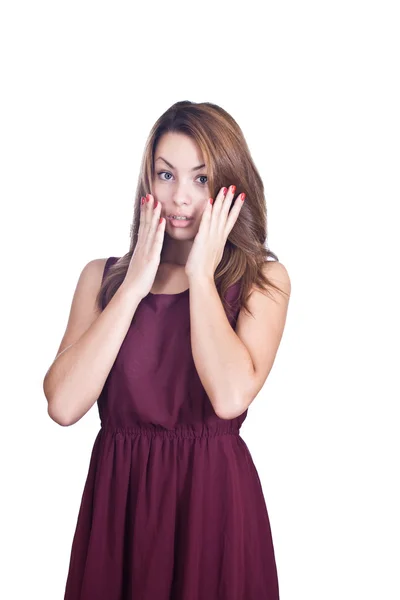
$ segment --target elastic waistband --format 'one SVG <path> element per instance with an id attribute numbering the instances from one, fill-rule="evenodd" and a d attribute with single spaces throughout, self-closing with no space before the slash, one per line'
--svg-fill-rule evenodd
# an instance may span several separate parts
<path id="1" fill-rule="evenodd" d="M 211 427 L 207 426 L 201 427 L 197 427 L 185 426 L 172 429 L 167 429 L 160 426 L 151 426 L 144 425 L 125 427 L 118 427 L 107 425 L 103 425 L 100 431 L 106 434 L 120 437 L 125 436 L 142 436 L 159 437 L 171 439 L 176 438 L 185 438 L 189 439 L 217 437 L 218 436 L 229 435 L 240 436 L 240 430 L 231 428 L 227 429 L 216 427 Z"/>

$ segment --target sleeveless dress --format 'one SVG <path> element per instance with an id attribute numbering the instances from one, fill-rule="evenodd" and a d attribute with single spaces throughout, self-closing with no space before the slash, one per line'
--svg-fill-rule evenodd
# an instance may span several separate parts
<path id="1" fill-rule="evenodd" d="M 149 294 L 140 302 L 97 402 L 101 425 L 94 442 L 73 540 L 64 600 L 279 600 L 277 571 L 269 519 L 260 480 L 247 446 L 239 433 L 248 411 L 231 420 L 220 419 L 216 414 L 197 373 L 191 350 L 190 329 L 189 289 L 177 294 Z M 234 304 L 238 297 L 239 285 L 237 281 L 227 292 L 227 299 Z M 103 277 L 109 267 L 119 257 L 109 257 L 106 262 Z M 239 310 L 228 321 L 235 328 Z"/>

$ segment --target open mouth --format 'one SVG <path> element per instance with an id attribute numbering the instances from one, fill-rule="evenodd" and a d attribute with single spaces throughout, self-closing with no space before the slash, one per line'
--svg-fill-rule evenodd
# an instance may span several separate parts
<path id="1" fill-rule="evenodd" d="M 183 227 L 188 226 L 193 222 L 193 218 L 176 218 L 172 216 L 168 216 L 167 219 L 174 227 Z"/>

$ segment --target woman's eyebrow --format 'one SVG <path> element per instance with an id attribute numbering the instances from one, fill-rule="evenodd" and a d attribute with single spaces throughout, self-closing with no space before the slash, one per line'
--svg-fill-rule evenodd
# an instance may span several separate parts
<path id="1" fill-rule="evenodd" d="M 159 157 L 155 160 L 163 160 L 171 169 L 175 169 L 175 167 L 165 159 L 163 157 Z M 206 166 L 204 163 L 200 165 L 195 167 L 192 169 L 190 170 L 194 171 L 198 170 Z"/>

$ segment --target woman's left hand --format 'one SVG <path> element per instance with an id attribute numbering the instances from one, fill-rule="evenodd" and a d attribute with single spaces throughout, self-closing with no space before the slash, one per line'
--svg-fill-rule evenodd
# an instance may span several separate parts
<path id="1" fill-rule="evenodd" d="M 185 266 L 185 272 L 188 278 L 198 277 L 214 279 L 215 271 L 222 258 L 226 240 L 238 217 L 246 195 L 241 193 L 237 198 L 231 211 L 229 211 L 236 189 L 235 185 L 228 188 L 223 188 L 222 187 L 213 204 L 208 200 L 202 215 L 201 221 Z"/>

